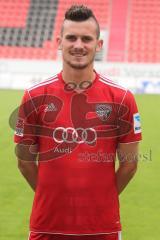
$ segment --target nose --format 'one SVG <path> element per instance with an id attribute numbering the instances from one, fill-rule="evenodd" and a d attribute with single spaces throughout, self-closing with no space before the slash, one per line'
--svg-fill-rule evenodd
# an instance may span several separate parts
<path id="1" fill-rule="evenodd" d="M 79 38 L 78 37 L 75 43 L 75 46 L 73 47 L 78 48 L 83 48 L 83 44 L 81 39 Z"/>

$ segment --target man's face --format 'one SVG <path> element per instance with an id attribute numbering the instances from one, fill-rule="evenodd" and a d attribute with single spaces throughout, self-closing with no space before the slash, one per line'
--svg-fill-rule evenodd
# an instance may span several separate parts
<path id="1" fill-rule="evenodd" d="M 62 51 L 62 56 L 64 63 L 75 69 L 83 69 L 87 67 L 93 63 L 96 52 L 101 50 L 102 44 L 102 40 L 98 40 L 97 37 L 97 26 L 95 20 L 91 18 L 85 21 L 79 22 L 78 22 L 67 20 L 64 21 L 63 30 L 61 36 L 57 39 L 58 41 L 59 47 Z"/>

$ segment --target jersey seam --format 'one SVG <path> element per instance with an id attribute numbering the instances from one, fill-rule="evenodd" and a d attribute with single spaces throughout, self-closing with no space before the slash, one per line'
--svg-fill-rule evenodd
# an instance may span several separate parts
<path id="1" fill-rule="evenodd" d="M 35 110 L 38 115 L 38 112 L 31 97 L 29 90 L 27 90 L 29 97 Z"/>
<path id="2" fill-rule="evenodd" d="M 127 144 L 139 142 L 142 140 L 136 140 L 138 141 L 126 142 L 118 142 L 123 144 Z"/>
<path id="3" fill-rule="evenodd" d="M 31 230 L 29 231 L 35 233 L 50 234 L 65 235 L 81 236 L 83 236 L 90 235 L 88 236 L 95 235 L 109 234 L 118 233 L 119 231 L 119 230 L 111 232 L 107 232 L 97 233 L 83 233 L 85 234 L 81 233 L 83 234 L 78 233 L 80 234 L 72 233 L 68 233 L 54 232 L 39 231 L 35 231 Z"/>
<path id="4" fill-rule="evenodd" d="M 128 91 L 128 90 L 127 88 L 124 94 L 121 102 L 120 105 L 118 112 L 118 115 L 120 110 L 120 109 L 124 101 Z"/>

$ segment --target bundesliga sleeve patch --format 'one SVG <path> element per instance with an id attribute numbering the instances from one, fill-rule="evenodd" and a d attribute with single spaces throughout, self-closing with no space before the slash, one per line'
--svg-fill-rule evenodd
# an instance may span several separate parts
<path id="1" fill-rule="evenodd" d="M 24 120 L 20 118 L 18 118 L 16 124 L 15 135 L 22 137 L 23 137 L 24 133 Z"/>
<path id="2" fill-rule="evenodd" d="M 134 129 L 134 131 L 135 134 L 141 133 L 141 128 L 140 115 L 139 113 L 134 113 L 136 114 L 133 114 Z"/>

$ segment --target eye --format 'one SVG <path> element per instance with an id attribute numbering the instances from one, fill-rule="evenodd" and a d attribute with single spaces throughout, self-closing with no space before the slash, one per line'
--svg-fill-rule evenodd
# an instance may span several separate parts
<path id="1" fill-rule="evenodd" d="M 84 36 L 82 39 L 83 42 L 89 42 L 93 40 L 92 37 L 88 36 Z"/>
<path id="2" fill-rule="evenodd" d="M 76 36 L 72 35 L 67 35 L 66 38 L 67 40 L 72 41 L 76 41 Z"/>

